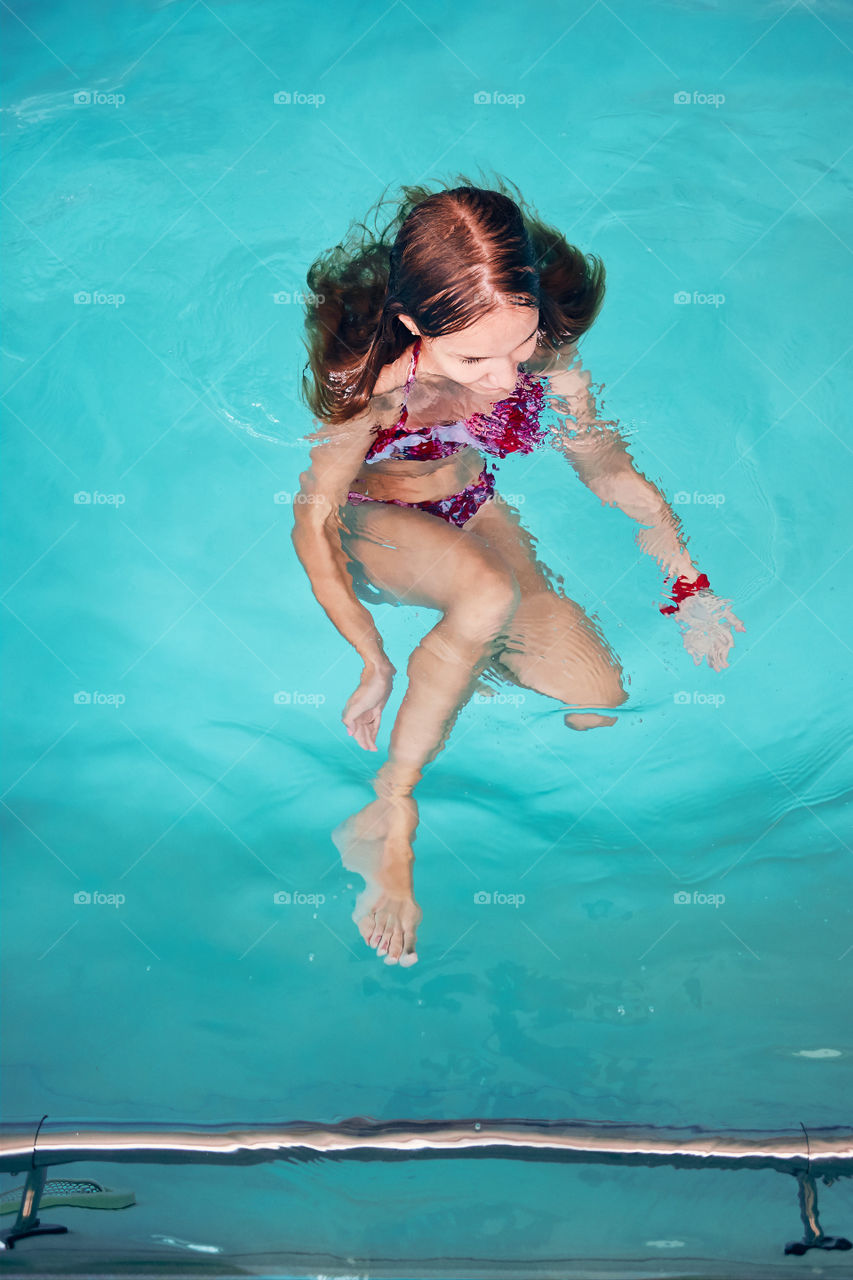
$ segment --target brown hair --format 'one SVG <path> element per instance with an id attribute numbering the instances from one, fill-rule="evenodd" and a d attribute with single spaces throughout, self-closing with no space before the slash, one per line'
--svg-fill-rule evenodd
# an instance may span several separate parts
<path id="1" fill-rule="evenodd" d="M 402 313 L 413 317 L 424 336 L 437 337 L 468 327 L 494 307 L 496 293 L 515 305 L 540 307 L 540 344 L 553 348 L 580 337 L 593 323 L 605 298 L 605 269 L 601 260 L 570 245 L 559 231 L 543 223 L 512 184 L 498 178 L 497 189 L 480 188 L 458 174 L 459 185 L 432 192 L 425 186 L 402 186 L 395 211 L 380 231 L 377 225 L 384 197 L 374 207 L 373 230 L 364 222 L 353 222 L 343 241 L 318 257 L 309 268 L 305 323 L 308 358 L 302 380 L 302 396 L 317 419 L 330 423 L 345 422 L 365 409 L 382 368 L 397 359 L 412 341 L 411 331 L 397 319 Z M 517 199 L 506 193 L 510 185 Z"/>

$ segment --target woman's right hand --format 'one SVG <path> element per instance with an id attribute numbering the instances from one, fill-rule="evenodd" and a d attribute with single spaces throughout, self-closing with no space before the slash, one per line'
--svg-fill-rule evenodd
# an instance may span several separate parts
<path id="1" fill-rule="evenodd" d="M 350 734 L 364 750 L 377 751 L 376 742 L 382 712 L 391 692 L 396 668 L 386 659 L 365 664 L 358 687 L 348 700 L 343 711 L 342 720 Z"/>

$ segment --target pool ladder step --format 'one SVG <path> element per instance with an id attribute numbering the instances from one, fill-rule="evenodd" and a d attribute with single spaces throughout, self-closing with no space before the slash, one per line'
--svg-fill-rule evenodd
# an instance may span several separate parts
<path id="1" fill-rule="evenodd" d="M 93 1209 L 122 1209 L 136 1203 L 134 1191 L 127 1189 L 111 1189 L 91 1179 L 47 1179 L 47 1167 L 42 1166 L 31 1170 L 23 1187 L 12 1188 L 0 1195 L 0 1215 L 19 1211 L 12 1227 L 0 1233 L 0 1248 L 13 1249 L 16 1240 L 34 1235 L 67 1233 L 67 1226 L 41 1223 L 38 1214 L 43 1209 L 57 1207 L 75 1207 Z"/>

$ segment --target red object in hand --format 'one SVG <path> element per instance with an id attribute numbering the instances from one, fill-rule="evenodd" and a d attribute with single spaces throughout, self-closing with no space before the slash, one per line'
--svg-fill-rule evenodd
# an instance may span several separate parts
<path id="1" fill-rule="evenodd" d="M 710 589 L 710 583 L 705 573 L 700 573 L 696 580 L 692 582 L 688 581 L 684 575 L 677 578 L 673 586 L 671 597 L 674 603 L 670 605 L 660 607 L 660 611 L 664 614 L 671 614 L 677 612 L 680 604 L 683 600 L 703 589 Z"/>

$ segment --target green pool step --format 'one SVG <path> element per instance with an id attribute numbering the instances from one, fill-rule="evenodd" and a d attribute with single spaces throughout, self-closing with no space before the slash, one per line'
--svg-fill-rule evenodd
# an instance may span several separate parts
<path id="1" fill-rule="evenodd" d="M 135 1204 L 135 1193 L 130 1190 L 114 1190 L 92 1180 L 51 1179 L 46 1181 L 39 1205 L 39 1210 L 60 1206 L 79 1207 L 97 1209 L 120 1209 Z M 19 1211 L 24 1189 L 22 1185 L 0 1194 L 0 1215 Z"/>

